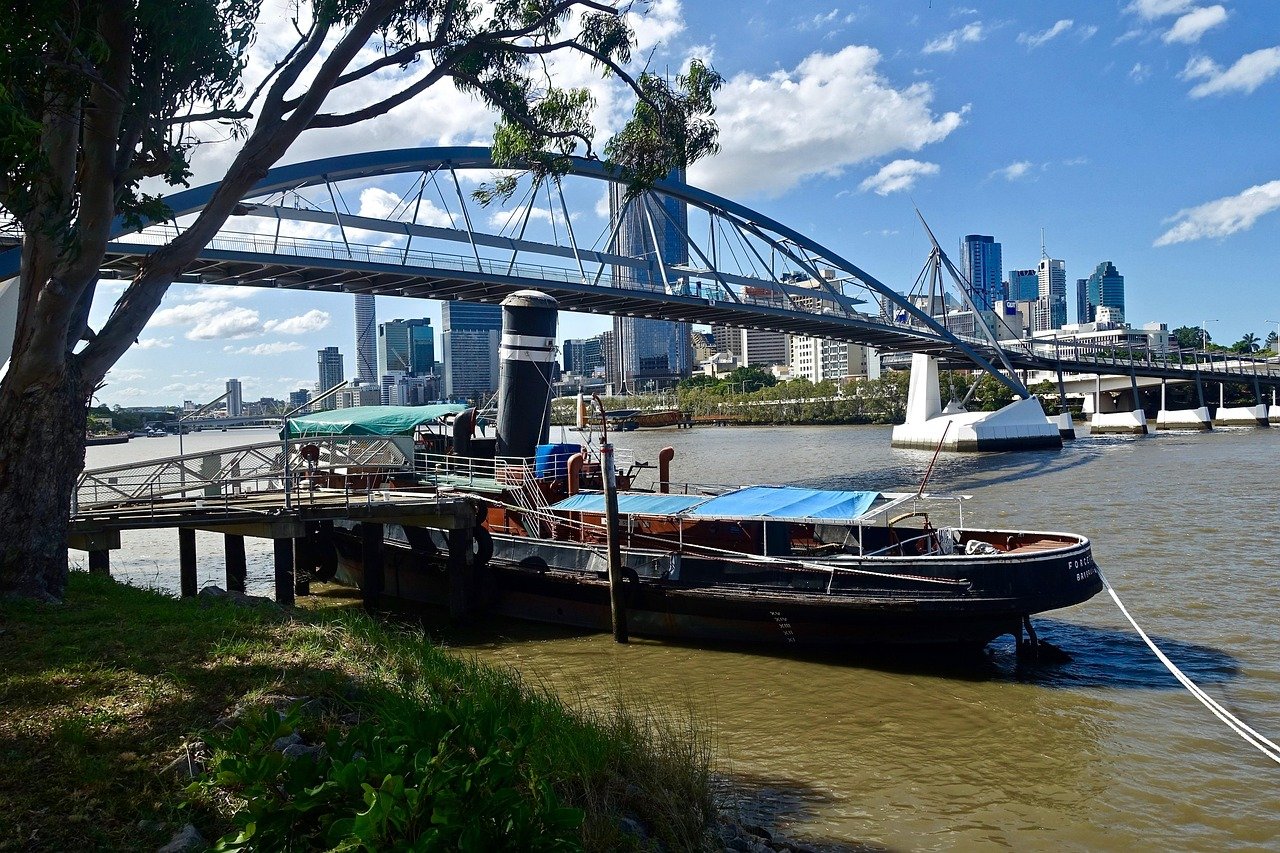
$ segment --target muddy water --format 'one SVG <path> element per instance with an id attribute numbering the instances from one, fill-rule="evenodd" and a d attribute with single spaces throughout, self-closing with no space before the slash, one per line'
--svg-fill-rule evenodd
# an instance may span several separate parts
<path id="1" fill-rule="evenodd" d="M 1280 769 L 1232 735 L 1164 672 L 1106 596 L 1036 621 L 1043 635 L 1075 656 L 1071 663 L 1030 673 L 1016 668 L 1010 642 L 996 642 L 985 660 L 951 664 L 786 657 L 642 642 L 619 648 L 609 637 L 491 625 L 455 641 L 483 660 L 510 665 L 565 695 L 599 702 L 621 693 L 678 709 L 691 708 L 713 728 L 722 769 L 756 778 L 774 792 L 750 804 L 796 835 L 836 842 L 871 842 L 899 849 L 1277 849 L 1280 845 Z M 1056 452 L 940 456 L 929 488 L 972 493 L 965 520 L 989 525 L 1076 531 L 1092 536 L 1098 562 L 1141 623 L 1172 658 L 1235 714 L 1274 740 L 1280 739 L 1280 521 L 1275 484 L 1280 467 L 1280 429 L 1124 438 L 1083 438 Z M 836 488 L 883 488 L 918 485 L 931 454 L 890 450 L 887 428 L 716 428 L 624 434 L 617 443 L 651 460 L 665 444 L 677 448 L 674 478 L 706 482 L 796 483 Z M 172 586 L 176 536 L 135 533 L 112 559 L 117 575 Z M 176 439 L 139 439 L 120 447 L 90 448 L 90 465 L 111 463 L 138 447 L 176 453 Z M 270 554 L 265 547 L 251 553 L 251 583 L 269 584 Z M 204 544 L 208 582 L 219 580 L 220 541 L 211 535 Z M 234 444 L 258 438 L 241 432 L 208 438 Z"/>

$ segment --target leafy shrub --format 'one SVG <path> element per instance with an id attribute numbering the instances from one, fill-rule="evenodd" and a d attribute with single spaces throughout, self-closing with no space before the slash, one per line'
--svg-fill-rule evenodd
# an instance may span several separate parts
<path id="1" fill-rule="evenodd" d="M 192 787 L 215 796 L 229 792 L 244 802 L 233 817 L 240 830 L 221 838 L 215 850 L 492 850 L 497 849 L 578 850 L 583 811 L 563 805 L 550 782 L 538 776 L 525 759 L 531 740 L 496 715 L 463 715 L 449 707 L 420 707 L 414 712 L 360 723 L 346 732 L 329 730 L 322 752 L 291 758 L 272 748 L 275 741 L 303 725 L 296 708 L 283 718 L 272 709 L 249 715 L 226 736 L 213 740 L 217 760 L 211 773 Z"/>

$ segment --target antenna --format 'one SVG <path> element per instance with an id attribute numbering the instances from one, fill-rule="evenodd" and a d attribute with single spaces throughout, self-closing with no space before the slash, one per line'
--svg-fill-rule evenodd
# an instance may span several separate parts
<path id="1" fill-rule="evenodd" d="M 1041 229 L 1041 246 L 1042 258 L 1048 258 L 1047 252 L 1045 246 L 1045 230 L 1043 226 Z"/>

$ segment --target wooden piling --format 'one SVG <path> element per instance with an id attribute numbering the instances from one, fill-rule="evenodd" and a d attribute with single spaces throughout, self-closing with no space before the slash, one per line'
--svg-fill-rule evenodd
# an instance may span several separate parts
<path id="1" fill-rule="evenodd" d="M 309 583 L 315 562 L 313 543 L 306 535 L 293 539 L 295 579 L 295 593 L 299 596 L 305 596 L 310 595 Z"/>
<path id="2" fill-rule="evenodd" d="M 295 574 L 293 560 L 293 540 L 289 538 L 273 538 L 274 562 L 275 596 L 277 603 L 283 606 L 293 606 L 295 602 Z"/>
<path id="3" fill-rule="evenodd" d="M 384 525 L 380 523 L 362 522 L 360 526 L 362 549 L 363 579 L 362 588 L 364 605 L 366 609 L 372 610 L 378 607 L 385 586 L 384 567 Z"/>
<path id="4" fill-rule="evenodd" d="M 228 591 L 244 593 L 246 589 L 247 565 L 244 536 L 229 533 L 224 535 L 224 547 L 226 571 L 226 587 Z"/>
<path id="5" fill-rule="evenodd" d="M 197 562 L 195 536 L 195 530 L 191 528 L 178 528 L 180 571 L 180 585 L 182 597 L 193 597 L 197 595 Z"/>
<path id="6" fill-rule="evenodd" d="M 611 612 L 614 638 L 617 643 L 627 643 L 629 639 L 625 607 L 622 588 L 623 580 L 620 550 L 619 515 L 616 482 L 616 471 L 612 445 L 604 442 L 601 446 L 605 500 L 609 584 Z"/>
<path id="7" fill-rule="evenodd" d="M 88 554 L 88 566 L 90 574 L 110 576 L 110 554 L 109 550 L 91 550 Z"/>
<path id="8" fill-rule="evenodd" d="M 467 558 L 470 545 L 471 531 L 466 529 L 453 529 L 447 531 L 448 555 L 446 566 L 448 582 L 448 602 L 451 619 L 459 620 L 464 619 L 472 614 L 473 587 L 472 568 Z"/>

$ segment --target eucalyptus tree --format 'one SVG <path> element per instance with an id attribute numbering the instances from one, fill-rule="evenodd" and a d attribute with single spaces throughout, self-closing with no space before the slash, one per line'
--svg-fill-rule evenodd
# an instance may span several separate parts
<path id="1" fill-rule="evenodd" d="M 69 508 L 74 484 L 83 465 L 88 403 L 107 372 L 136 340 L 172 282 L 218 231 L 244 195 L 306 130 L 354 125 L 375 118 L 438 85 L 452 84 L 496 110 L 494 145 L 497 161 L 552 179 L 564 172 L 566 154 L 601 156 L 617 164 L 635 189 L 716 150 L 712 97 L 721 79 L 699 61 L 674 79 L 630 70 L 634 37 L 624 8 L 594 0 L 293 0 L 286 14 L 259 18 L 261 0 L 19 0 L 0 19 L 0 205 L 21 242 L 17 329 L 8 369 L 0 383 L 0 593 L 58 600 L 66 587 Z M 163 194 L 148 187 L 185 184 L 198 129 L 223 122 L 239 148 L 207 206 L 173 239 L 146 257 L 99 329 L 88 328 L 89 312 L 114 217 L 145 223 L 167 217 Z M 634 104 L 630 118 L 598 151 L 590 90 L 558 86 L 546 60 L 552 55 L 580 57 L 628 91 Z M 291 26 L 296 37 L 258 82 L 244 75 L 259 31 Z M 491 185 L 490 194 L 510 193 L 510 178 Z"/>

